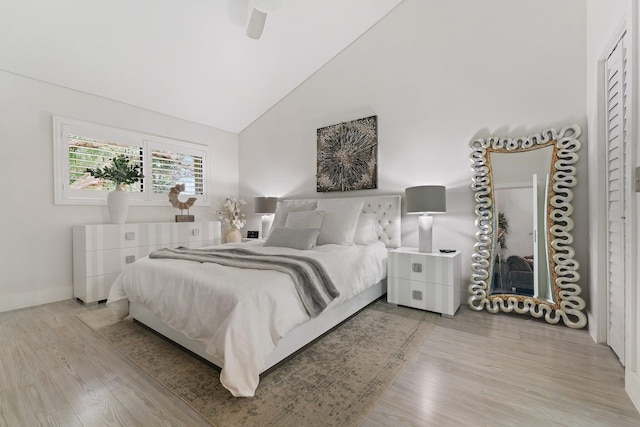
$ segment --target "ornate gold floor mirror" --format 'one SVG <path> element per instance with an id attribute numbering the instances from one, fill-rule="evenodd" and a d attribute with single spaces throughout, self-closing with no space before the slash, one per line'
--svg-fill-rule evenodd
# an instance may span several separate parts
<path id="1" fill-rule="evenodd" d="M 491 313 L 504 312 L 528 313 L 537 318 L 544 317 L 547 322 L 557 324 L 561 318 L 568 327 L 581 328 L 586 325 L 585 302 L 580 296 L 578 263 L 574 258 L 572 229 L 574 224 L 571 218 L 573 194 L 571 188 L 576 185 L 576 165 L 581 144 L 578 138 L 582 132 L 578 125 L 569 125 L 558 131 L 551 129 L 526 137 L 493 137 L 475 140 L 470 143 L 476 210 L 477 241 L 472 258 L 472 283 L 469 288 L 471 295 L 468 302 L 471 308 L 479 311 L 485 309 Z"/>

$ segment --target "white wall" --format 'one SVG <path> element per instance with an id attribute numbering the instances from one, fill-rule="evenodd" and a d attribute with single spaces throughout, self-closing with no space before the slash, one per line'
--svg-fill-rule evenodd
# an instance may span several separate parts
<path id="1" fill-rule="evenodd" d="M 0 170 L 0 193 L 2 197 L 0 216 L 2 243 L 0 247 L 0 312 L 72 297 L 72 244 L 71 227 L 76 224 L 108 223 L 107 206 L 54 206 L 52 115 L 59 115 L 141 132 L 208 145 L 211 157 L 209 186 L 212 190 L 212 207 L 196 206 L 190 210 L 198 220 L 211 220 L 216 218 L 213 212 L 223 197 L 238 192 L 238 135 L 176 119 L 127 105 L 0 71 L 0 133 L 3 164 Z M 130 207 L 127 222 L 171 221 L 177 212 L 167 201 L 167 207 Z"/>
<path id="2" fill-rule="evenodd" d="M 261 195 L 297 197 L 315 196 L 316 130 L 321 127 L 374 114 L 378 116 L 379 139 L 378 156 L 379 164 L 378 189 L 348 195 L 379 193 L 403 194 L 405 187 L 424 184 L 447 185 L 447 213 L 436 217 L 434 223 L 434 248 L 455 248 L 463 251 L 463 276 L 466 284 L 470 276 L 470 259 L 475 241 L 475 219 L 468 144 L 473 138 L 494 135 L 519 136 L 575 122 L 585 128 L 585 3 L 581 0 L 482 0 L 435 1 L 407 0 L 240 134 L 240 190 L 247 199 Z M 579 154 L 586 160 L 580 161 L 575 201 L 575 244 L 585 284 L 588 276 L 586 145 Z M 417 246 L 417 217 L 403 216 L 403 246 Z M 257 214 L 249 224 L 250 229 L 260 229 Z"/>

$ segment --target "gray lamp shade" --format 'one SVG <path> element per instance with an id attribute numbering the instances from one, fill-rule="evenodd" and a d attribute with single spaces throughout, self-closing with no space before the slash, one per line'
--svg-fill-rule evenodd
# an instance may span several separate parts
<path id="1" fill-rule="evenodd" d="M 266 214 L 275 213 L 278 199 L 277 197 L 255 197 L 254 202 L 254 212 L 257 213 Z"/>
<path id="2" fill-rule="evenodd" d="M 445 186 L 417 186 L 413 187 L 405 188 L 406 206 L 407 213 L 441 213 L 446 212 L 446 190 Z"/>

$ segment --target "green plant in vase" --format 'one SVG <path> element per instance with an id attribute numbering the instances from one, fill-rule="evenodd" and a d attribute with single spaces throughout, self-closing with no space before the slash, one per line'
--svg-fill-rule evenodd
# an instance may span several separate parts
<path id="1" fill-rule="evenodd" d="M 123 224 L 126 219 L 129 203 L 129 192 L 123 191 L 123 185 L 130 185 L 144 178 L 140 166 L 132 163 L 127 155 L 120 154 L 113 158 L 111 165 L 106 165 L 101 168 L 97 168 L 93 169 L 87 168 L 86 172 L 97 178 L 112 181 L 115 185 L 115 190 L 108 193 L 107 198 L 107 205 L 112 224 Z"/>
<path id="2" fill-rule="evenodd" d="M 498 221 L 498 240 L 497 238 L 499 244 L 502 249 L 506 249 L 507 247 L 506 242 L 506 238 L 509 232 L 509 222 L 507 216 L 503 212 L 499 212 Z"/>
<path id="3" fill-rule="evenodd" d="M 105 165 L 104 167 L 95 169 L 87 168 L 86 172 L 97 178 L 101 178 L 106 180 L 111 181 L 115 184 L 116 190 L 122 189 L 122 185 L 130 185 L 144 178 L 139 165 L 131 163 L 130 158 L 126 155 L 120 154 L 113 158 L 111 165 Z"/>

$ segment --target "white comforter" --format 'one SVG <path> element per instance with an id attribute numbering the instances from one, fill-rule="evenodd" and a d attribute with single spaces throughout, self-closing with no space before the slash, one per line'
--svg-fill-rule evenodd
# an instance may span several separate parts
<path id="1" fill-rule="evenodd" d="M 144 304 L 161 320 L 190 338 L 205 342 L 207 352 L 223 362 L 220 381 L 234 396 L 253 396 L 259 381 L 259 375 L 280 338 L 292 329 L 309 318 L 288 275 L 273 271 L 243 269 L 183 260 L 144 258 L 126 267 L 111 288 L 107 303 L 119 319 L 128 316 L 128 300 Z M 257 242 L 234 244 L 260 253 L 302 255 L 320 260 L 341 294 L 327 309 L 352 297 L 385 277 L 387 250 L 381 242 L 365 245 L 342 246 L 338 245 L 322 245 L 308 251 L 263 246 Z"/>

